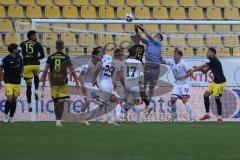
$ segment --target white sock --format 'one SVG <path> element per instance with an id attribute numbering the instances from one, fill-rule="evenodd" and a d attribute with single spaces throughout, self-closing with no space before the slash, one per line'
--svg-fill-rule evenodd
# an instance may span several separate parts
<path id="1" fill-rule="evenodd" d="M 140 115 L 141 111 L 140 105 L 134 105 L 134 110 L 136 114 L 136 121 L 139 122 L 141 118 L 140 116 L 141 114 Z"/>
<path id="2" fill-rule="evenodd" d="M 172 112 L 175 113 L 176 113 L 177 110 L 176 103 L 172 103 L 174 104 L 170 103 L 170 107 Z"/>
<path id="3" fill-rule="evenodd" d="M 121 111 L 121 105 L 119 103 L 115 109 L 115 114 L 117 119 L 119 120 L 120 119 Z"/>
<path id="4" fill-rule="evenodd" d="M 187 102 L 185 105 L 185 106 L 190 118 L 190 120 L 194 120 L 195 118 L 195 116 L 192 110 L 192 106 L 190 102 Z"/>

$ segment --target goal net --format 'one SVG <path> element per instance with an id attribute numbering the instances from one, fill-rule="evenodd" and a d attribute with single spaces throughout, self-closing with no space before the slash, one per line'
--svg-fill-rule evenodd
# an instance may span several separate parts
<path id="1" fill-rule="evenodd" d="M 33 29 L 37 31 L 39 36 L 39 40 L 44 47 L 45 53 L 49 55 L 55 52 L 55 42 L 59 39 L 63 40 L 65 44 L 65 52 L 73 58 L 77 58 L 82 63 L 78 66 L 83 66 L 89 60 L 93 48 L 99 46 L 104 46 L 107 54 L 113 54 L 114 49 L 118 47 L 124 50 L 124 54 L 128 55 L 128 50 L 133 44 L 131 38 L 135 34 L 134 29 L 134 24 L 141 24 L 145 30 L 151 34 L 160 32 L 164 38 L 162 42 L 162 54 L 163 58 L 168 58 L 172 57 L 174 49 L 177 48 L 183 52 L 185 61 L 191 66 L 200 65 L 208 61 L 206 58 L 206 53 L 209 47 L 215 47 L 217 51 L 217 56 L 220 57 L 228 81 L 226 89 L 223 96 L 223 117 L 232 120 L 239 118 L 239 108 L 238 83 L 238 62 L 240 54 L 239 38 L 240 32 L 240 27 L 239 22 L 233 21 L 205 21 L 165 20 L 136 20 L 131 23 L 121 20 L 94 20 L 42 19 L 33 19 L 31 24 L 24 22 L 16 22 L 15 26 L 17 29 L 17 35 L 19 43 L 27 39 L 26 35 L 28 30 Z M 161 74 L 155 90 L 155 96 L 152 102 L 154 105 L 154 112 L 148 117 L 147 121 L 163 121 L 168 120 L 170 115 L 167 110 L 172 88 L 173 88 L 174 79 L 168 66 L 161 66 Z M 204 114 L 204 107 L 202 95 L 208 84 L 212 79 L 212 73 L 205 74 L 195 73 L 190 79 L 192 85 L 191 92 L 191 96 L 190 100 L 194 107 L 194 111 L 198 117 Z M 187 120 L 187 115 L 186 108 L 179 102 L 177 103 L 179 116 L 177 120 Z M 217 114 L 214 99 L 211 99 L 211 112 L 213 116 Z M 50 99 L 50 95 L 46 92 L 44 92 L 44 102 L 47 103 L 47 99 Z M 133 112 L 128 115 L 129 120 L 135 120 L 135 115 Z M 79 96 L 73 96 L 73 104 L 79 99 Z M 41 120 L 45 118 L 37 118 Z"/>

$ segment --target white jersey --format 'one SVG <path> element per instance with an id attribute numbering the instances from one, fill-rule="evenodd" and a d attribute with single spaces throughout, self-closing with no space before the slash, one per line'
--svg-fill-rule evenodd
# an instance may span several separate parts
<path id="1" fill-rule="evenodd" d="M 129 59 L 126 59 L 124 72 L 125 76 L 125 78 L 127 85 L 130 90 L 135 89 L 133 90 L 138 90 L 139 88 L 139 83 L 142 84 L 143 84 L 143 68 L 142 63 L 138 60 L 131 58 L 127 58 Z"/>
<path id="2" fill-rule="evenodd" d="M 188 72 L 191 68 L 182 60 L 178 61 L 180 62 L 176 64 L 174 60 L 172 59 L 167 59 L 169 60 L 165 60 L 166 64 L 170 66 L 173 74 L 174 76 L 175 77 L 184 76 L 187 74 L 187 70 Z M 181 80 L 176 80 L 175 78 L 175 83 L 178 84 L 189 84 L 189 76 L 188 78 Z"/>

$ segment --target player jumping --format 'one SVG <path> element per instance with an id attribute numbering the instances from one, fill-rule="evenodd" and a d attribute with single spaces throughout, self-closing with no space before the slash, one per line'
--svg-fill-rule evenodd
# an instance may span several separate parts
<path id="1" fill-rule="evenodd" d="M 23 75 L 27 85 L 26 96 L 27 94 L 28 108 L 30 113 L 32 110 L 31 98 L 32 92 L 32 79 L 34 76 L 35 94 L 34 92 L 35 96 L 36 101 L 37 101 L 39 97 L 38 96 L 39 78 L 38 76 L 40 72 L 40 60 L 44 58 L 44 51 L 42 45 L 38 42 L 37 41 L 37 32 L 33 30 L 32 30 L 27 33 L 28 40 L 21 43 L 20 46 L 22 51 L 24 70 Z M 40 52 L 40 56 L 39 54 Z"/>
<path id="2" fill-rule="evenodd" d="M 56 117 L 56 126 L 62 126 L 61 120 L 64 109 L 64 105 L 65 99 L 67 99 L 70 97 L 69 90 L 67 74 L 68 69 L 69 69 L 75 81 L 77 90 L 79 87 L 79 81 L 77 76 L 75 72 L 69 56 L 66 55 L 63 51 L 64 47 L 64 43 L 62 40 L 58 40 L 57 42 L 56 40 L 56 46 L 57 52 L 49 56 L 43 73 L 41 81 L 43 81 L 43 87 L 44 89 L 46 77 L 48 73 L 49 68 L 50 70 L 50 82 L 51 92 L 52 98 L 54 102 L 54 109 Z M 81 82 L 82 86 L 84 86 L 83 82 Z"/>
<path id="3" fill-rule="evenodd" d="M 176 102 L 178 98 L 181 99 L 186 108 L 187 112 L 188 112 L 190 121 L 195 121 L 196 119 L 195 115 L 192 110 L 192 106 L 189 100 L 190 94 L 189 96 L 190 87 L 189 82 L 189 78 L 193 73 L 193 72 L 189 66 L 181 59 L 183 55 L 182 51 L 181 51 L 177 49 L 174 52 L 174 54 L 173 59 L 163 60 L 162 63 L 170 66 L 173 74 L 175 78 L 175 82 L 173 90 L 171 96 L 171 103 L 170 107 L 172 114 L 172 120 L 176 119 L 177 118 L 176 107 Z"/>
<path id="4" fill-rule="evenodd" d="M 194 70 L 194 72 L 199 71 L 206 73 L 207 73 L 210 69 L 214 77 L 213 82 L 210 83 L 208 87 L 203 96 L 204 98 L 204 102 L 206 113 L 200 120 L 206 120 L 211 118 L 210 115 L 210 105 L 209 96 L 212 95 L 215 97 L 215 101 L 217 106 L 218 117 L 217 122 L 222 122 L 222 108 L 221 97 L 224 91 L 224 90 L 226 83 L 226 79 L 224 75 L 221 62 L 220 62 L 216 56 L 216 49 L 211 47 L 208 50 L 207 54 L 207 58 L 211 61 L 209 62 L 197 67 L 195 65 Z"/>
<path id="5" fill-rule="evenodd" d="M 0 77 L 2 77 L 3 75 L 3 79 L 5 84 L 5 88 L 6 94 L 5 94 L 7 98 L 5 105 L 5 117 L 4 122 L 13 122 L 13 118 L 16 108 L 16 99 L 20 96 L 21 88 L 21 79 L 23 64 L 21 56 L 19 54 L 18 45 L 16 44 L 10 44 L 8 47 L 9 55 L 3 58 L 2 62 L 0 66 Z M 0 80 L 0 88 L 2 88 L 2 84 Z M 4 71 L 4 76 L 3 74 L 3 69 Z M 10 111 L 10 115 L 9 113 Z"/>

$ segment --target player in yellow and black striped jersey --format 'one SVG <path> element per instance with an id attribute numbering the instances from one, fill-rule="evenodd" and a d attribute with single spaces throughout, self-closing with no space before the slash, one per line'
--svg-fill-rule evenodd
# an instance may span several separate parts
<path id="1" fill-rule="evenodd" d="M 44 58 L 44 51 L 42 45 L 38 42 L 37 41 L 37 32 L 33 30 L 32 30 L 27 33 L 28 40 L 21 43 L 20 45 L 22 52 L 23 61 L 24 69 L 23 75 L 25 80 L 27 84 L 27 88 L 26 92 L 29 110 L 31 112 L 32 109 L 31 102 L 32 88 L 31 90 L 32 83 L 32 79 L 34 76 L 35 94 L 35 99 L 38 100 L 38 94 L 39 78 L 38 76 L 40 72 L 40 60 Z"/>
<path id="2" fill-rule="evenodd" d="M 52 98 L 54 102 L 54 108 L 57 122 L 56 125 L 58 126 L 62 126 L 61 121 L 62 116 L 64 108 L 64 100 L 70 97 L 69 90 L 67 74 L 68 74 L 68 69 L 69 69 L 74 78 L 74 79 L 76 83 L 76 88 L 79 88 L 79 81 L 78 78 L 75 72 L 69 56 L 63 53 L 64 46 L 64 42 L 60 40 L 56 41 L 56 46 L 57 52 L 49 56 L 41 79 L 43 82 L 43 87 L 45 86 L 45 82 L 48 71 L 50 68 L 50 82 L 51 92 Z M 82 85 L 84 86 L 83 82 Z"/>
<path id="3" fill-rule="evenodd" d="M 19 54 L 18 45 L 13 43 L 8 46 L 8 50 L 10 54 L 3 58 L 0 67 L 0 76 L 1 78 L 3 74 L 3 78 L 5 85 L 5 94 L 7 98 L 5 105 L 5 117 L 4 122 L 13 122 L 13 119 L 12 121 L 16 108 L 16 100 L 19 95 L 20 97 L 21 87 L 20 82 L 21 84 L 22 66 L 23 68 L 22 58 Z M 0 82 L 0 88 L 2 87 L 1 80 Z M 4 75 L 3 73 L 4 70 Z"/>

